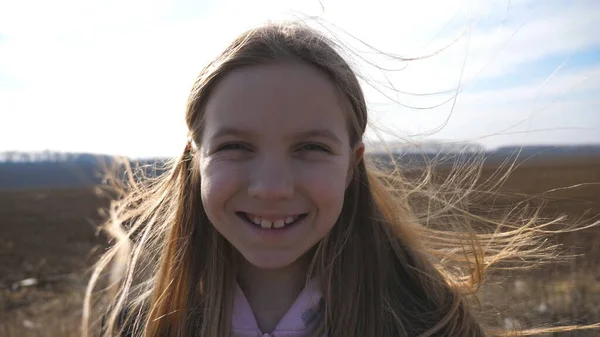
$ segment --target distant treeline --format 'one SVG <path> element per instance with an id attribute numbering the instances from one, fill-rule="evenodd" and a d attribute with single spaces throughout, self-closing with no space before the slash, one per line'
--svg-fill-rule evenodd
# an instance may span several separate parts
<path id="1" fill-rule="evenodd" d="M 8 152 L 0 153 L 0 190 L 62 188 L 92 186 L 104 183 L 106 169 L 116 168 L 117 158 L 104 155 L 64 153 L 46 151 L 41 153 Z M 458 160 L 469 160 L 476 156 L 483 156 L 487 162 L 501 162 L 507 158 L 519 161 L 535 161 L 562 158 L 567 161 L 571 157 L 579 157 L 583 156 L 600 157 L 600 145 L 582 145 L 580 146 L 547 146 L 503 147 L 492 151 L 482 152 L 433 152 L 409 150 L 396 152 L 395 156 L 399 164 L 403 166 L 421 166 L 425 164 L 445 164 L 452 163 Z M 155 176 L 164 173 L 166 158 L 153 158 L 155 159 L 131 160 L 132 165 L 142 166 L 145 176 Z M 372 152 L 370 156 L 379 157 L 380 161 L 389 161 L 389 156 Z"/>

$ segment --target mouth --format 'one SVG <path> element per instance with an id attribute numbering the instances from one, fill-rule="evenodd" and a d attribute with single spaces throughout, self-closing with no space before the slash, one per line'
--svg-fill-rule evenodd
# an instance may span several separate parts
<path id="1" fill-rule="evenodd" d="M 269 219 L 248 213 L 244 212 L 236 212 L 236 215 L 242 219 L 250 224 L 263 229 L 284 229 L 293 225 L 299 222 L 305 218 L 308 213 L 306 213 L 278 218 L 269 218 Z"/>

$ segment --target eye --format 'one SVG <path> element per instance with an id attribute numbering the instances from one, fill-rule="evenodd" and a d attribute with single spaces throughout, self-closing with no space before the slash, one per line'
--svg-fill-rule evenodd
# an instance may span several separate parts
<path id="1" fill-rule="evenodd" d="M 301 151 L 315 151 L 328 153 L 332 152 L 325 146 L 320 144 L 310 143 L 309 144 L 305 144 L 299 147 L 298 150 Z"/>
<path id="2" fill-rule="evenodd" d="M 243 143 L 227 143 L 218 147 L 217 151 L 236 150 L 240 150 L 244 151 L 246 150 L 250 150 L 250 147 L 247 145 Z"/>

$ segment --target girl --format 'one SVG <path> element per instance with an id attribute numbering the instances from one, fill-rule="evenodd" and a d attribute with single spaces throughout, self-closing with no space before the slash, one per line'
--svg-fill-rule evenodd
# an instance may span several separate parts
<path id="1" fill-rule="evenodd" d="M 398 174 L 386 175 L 365 157 L 363 139 L 368 118 L 367 106 L 356 75 L 336 50 L 338 46 L 315 31 L 298 23 L 271 24 L 245 32 L 199 74 L 190 95 L 185 116 L 190 139 L 169 173 L 148 184 L 131 183 L 133 190 L 112 208 L 108 230 L 121 240 L 101 259 L 89 285 L 85 307 L 83 336 L 87 334 L 90 294 L 102 270 L 115 258 L 125 256 L 126 272 L 103 323 L 103 336 L 275 336 L 357 336 L 483 336 L 487 334 L 469 304 L 469 295 L 478 285 L 484 269 L 504 258 L 544 256 L 533 242 L 537 228 L 530 225 L 497 236 L 476 235 L 473 229 L 449 231 L 421 226 L 409 201 L 416 190 Z M 464 266 L 469 274 L 459 275 L 450 273 L 446 266 Z M 487 329 L 487 333 L 502 334 L 496 330 Z"/>

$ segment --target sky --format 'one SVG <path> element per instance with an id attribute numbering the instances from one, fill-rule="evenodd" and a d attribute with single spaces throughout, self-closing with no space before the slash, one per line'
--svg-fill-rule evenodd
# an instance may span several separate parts
<path id="1" fill-rule="evenodd" d="M 369 1 L 257 0 L 250 1 L 66 0 L 0 1 L 0 151 L 54 151 L 100 153 L 137 157 L 174 156 L 182 151 L 186 135 L 184 120 L 185 104 L 192 83 L 200 70 L 238 35 L 247 29 L 270 20 L 290 19 L 303 20 L 332 37 L 344 47 L 342 51 L 360 76 L 370 110 L 370 125 L 366 140 L 376 140 L 379 134 L 386 141 L 476 143 L 491 148 L 508 145 L 600 143 L 600 36 L 597 32 L 600 15 L 600 0 L 420 0 Z"/>

